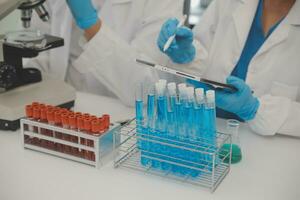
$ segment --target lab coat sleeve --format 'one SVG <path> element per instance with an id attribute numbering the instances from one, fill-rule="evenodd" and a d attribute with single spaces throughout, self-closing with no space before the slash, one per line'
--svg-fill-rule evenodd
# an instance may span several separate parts
<path id="1" fill-rule="evenodd" d="M 172 0 L 158 1 L 160 0 L 154 1 L 150 0 L 146 5 L 144 9 L 145 13 L 141 20 L 141 25 L 136 31 L 132 40 L 128 42 L 121 37 L 107 25 L 104 22 L 99 32 L 85 45 L 83 53 L 79 57 L 73 64 L 80 73 L 92 73 L 99 82 L 104 85 L 120 99 L 125 105 L 133 105 L 134 101 L 134 92 L 136 84 L 142 82 L 146 83 L 152 82 L 158 79 L 158 76 L 155 71 L 149 68 L 136 64 L 135 59 L 139 57 L 147 57 L 149 60 L 161 63 L 166 59 L 159 51 L 156 45 L 156 40 L 161 27 L 165 20 L 181 13 L 183 4 L 181 0 L 176 2 Z"/>
<path id="2" fill-rule="evenodd" d="M 255 132 L 261 135 L 270 136 L 277 134 L 287 135 L 292 136 L 300 137 L 300 103 L 296 101 L 292 101 L 292 100 L 286 97 L 278 96 L 273 96 L 269 94 L 263 96 L 259 99 L 260 103 L 260 107 L 254 120 L 248 122 L 251 129 Z"/>

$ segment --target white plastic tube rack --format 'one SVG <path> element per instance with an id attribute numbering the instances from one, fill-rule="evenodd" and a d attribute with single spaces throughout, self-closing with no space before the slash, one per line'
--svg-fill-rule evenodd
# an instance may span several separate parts
<path id="1" fill-rule="evenodd" d="M 59 157 L 78 162 L 93 166 L 99 168 L 103 163 L 103 159 L 110 154 L 113 150 L 113 130 L 120 125 L 118 124 L 112 124 L 108 131 L 100 135 L 93 135 L 85 133 L 75 130 L 67 129 L 46 123 L 24 118 L 25 119 L 21 119 L 21 125 L 22 141 L 24 148 L 41 152 Z M 66 137 L 73 137 L 77 138 L 77 142 L 67 140 L 55 137 L 57 133 L 62 134 Z M 81 141 L 89 141 L 90 144 L 96 144 L 89 146 L 85 144 L 81 144 L 80 140 Z M 49 136 L 44 132 L 51 132 L 53 136 Z M 58 150 L 57 147 L 59 145 L 64 150 Z"/>

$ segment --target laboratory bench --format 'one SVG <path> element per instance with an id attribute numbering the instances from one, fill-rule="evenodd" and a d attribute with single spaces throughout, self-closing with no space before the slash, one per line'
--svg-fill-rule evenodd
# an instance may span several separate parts
<path id="1" fill-rule="evenodd" d="M 246 125 L 242 125 L 240 131 L 241 146 L 243 153 L 242 162 L 231 166 L 231 171 L 213 194 L 207 189 L 147 174 L 120 168 L 114 169 L 112 159 L 99 169 L 79 163 L 29 150 L 23 149 L 20 131 L 10 132 L 0 131 L 0 200 L 57 200 L 64 199 L 81 200 L 85 199 L 94 200 L 104 199 L 153 200 L 167 199 L 178 200 L 184 199 L 191 200 L 270 200 L 300 200 L 300 140 L 296 138 L 279 136 L 271 137 L 265 137 L 257 135 L 249 130 Z M 105 97 L 101 97 L 82 93 L 78 93 L 75 105 L 76 110 L 95 114 L 110 113 L 113 121 L 128 119 L 134 117 L 134 109 L 123 106 L 118 100 Z M 220 131 L 224 130 L 225 121 L 218 119 L 218 126 Z"/>

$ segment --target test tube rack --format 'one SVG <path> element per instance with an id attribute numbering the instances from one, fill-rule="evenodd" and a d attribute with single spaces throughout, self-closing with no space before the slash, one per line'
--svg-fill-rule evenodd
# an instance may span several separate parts
<path id="1" fill-rule="evenodd" d="M 211 147 L 209 143 L 204 139 L 199 141 L 180 142 L 170 139 L 163 138 L 159 136 L 155 136 L 145 133 L 140 134 L 135 118 L 125 125 L 116 129 L 114 132 L 114 168 L 121 168 L 130 169 L 148 174 L 156 175 L 185 183 L 187 183 L 207 188 L 213 193 L 219 185 L 230 171 L 231 162 L 224 162 L 226 159 L 231 160 L 232 147 L 227 151 L 222 150 L 221 147 L 225 144 L 231 144 L 231 136 L 223 133 L 217 132 L 216 137 L 217 146 Z M 155 148 L 167 148 L 173 152 L 185 152 L 186 157 L 178 157 L 173 154 L 155 151 L 145 148 L 145 143 L 147 143 Z M 174 173 L 174 169 L 185 170 L 185 174 L 178 173 Z M 190 159 L 190 158 L 196 155 L 199 159 L 196 161 Z M 156 165 L 162 165 L 162 169 Z"/>
<path id="2" fill-rule="evenodd" d="M 98 168 L 102 166 L 113 150 L 113 130 L 121 125 L 115 123 L 113 124 L 109 122 L 109 115 L 102 115 L 108 118 L 100 131 L 100 128 L 93 132 L 78 128 L 72 128 L 72 126 L 66 127 L 62 125 L 55 124 L 48 121 L 41 120 L 34 115 L 31 110 L 29 113 L 26 109 L 28 116 L 20 121 L 21 125 L 22 143 L 24 148 L 27 149 L 36 151 L 66 159 L 86 164 Z M 90 115 L 86 113 L 81 115 Z M 26 108 L 31 107 L 29 104 Z M 66 112 L 72 112 L 71 110 Z M 90 117 L 96 117 L 95 115 Z"/>

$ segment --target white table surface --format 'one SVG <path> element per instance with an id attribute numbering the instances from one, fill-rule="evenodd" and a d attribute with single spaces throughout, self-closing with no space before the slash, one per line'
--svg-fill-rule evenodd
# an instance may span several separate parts
<path id="1" fill-rule="evenodd" d="M 300 139 L 279 136 L 271 137 L 264 137 L 256 135 L 248 130 L 247 127 L 241 127 L 241 144 L 243 152 L 243 159 L 241 163 L 232 166 L 231 171 L 213 195 L 208 190 L 194 186 L 183 184 L 151 175 L 146 175 L 136 172 L 123 169 L 114 169 L 112 160 L 101 168 L 97 169 L 86 165 L 29 150 L 24 150 L 21 143 L 21 137 L 19 132 L 0 132 L 0 200 L 58 200 L 62 199 L 83 200 L 87 199 L 92 200 L 126 199 L 131 200 L 155 200 L 166 199 L 175 200 L 179 199 L 194 200 L 238 200 L 300 200 Z M 84 94 L 78 94 L 76 105 L 76 110 L 98 114 L 106 111 L 113 116 L 113 120 L 125 119 L 134 115 L 133 109 L 124 107 L 116 100 Z M 224 127 L 224 122 L 220 120 L 220 127 Z"/>

